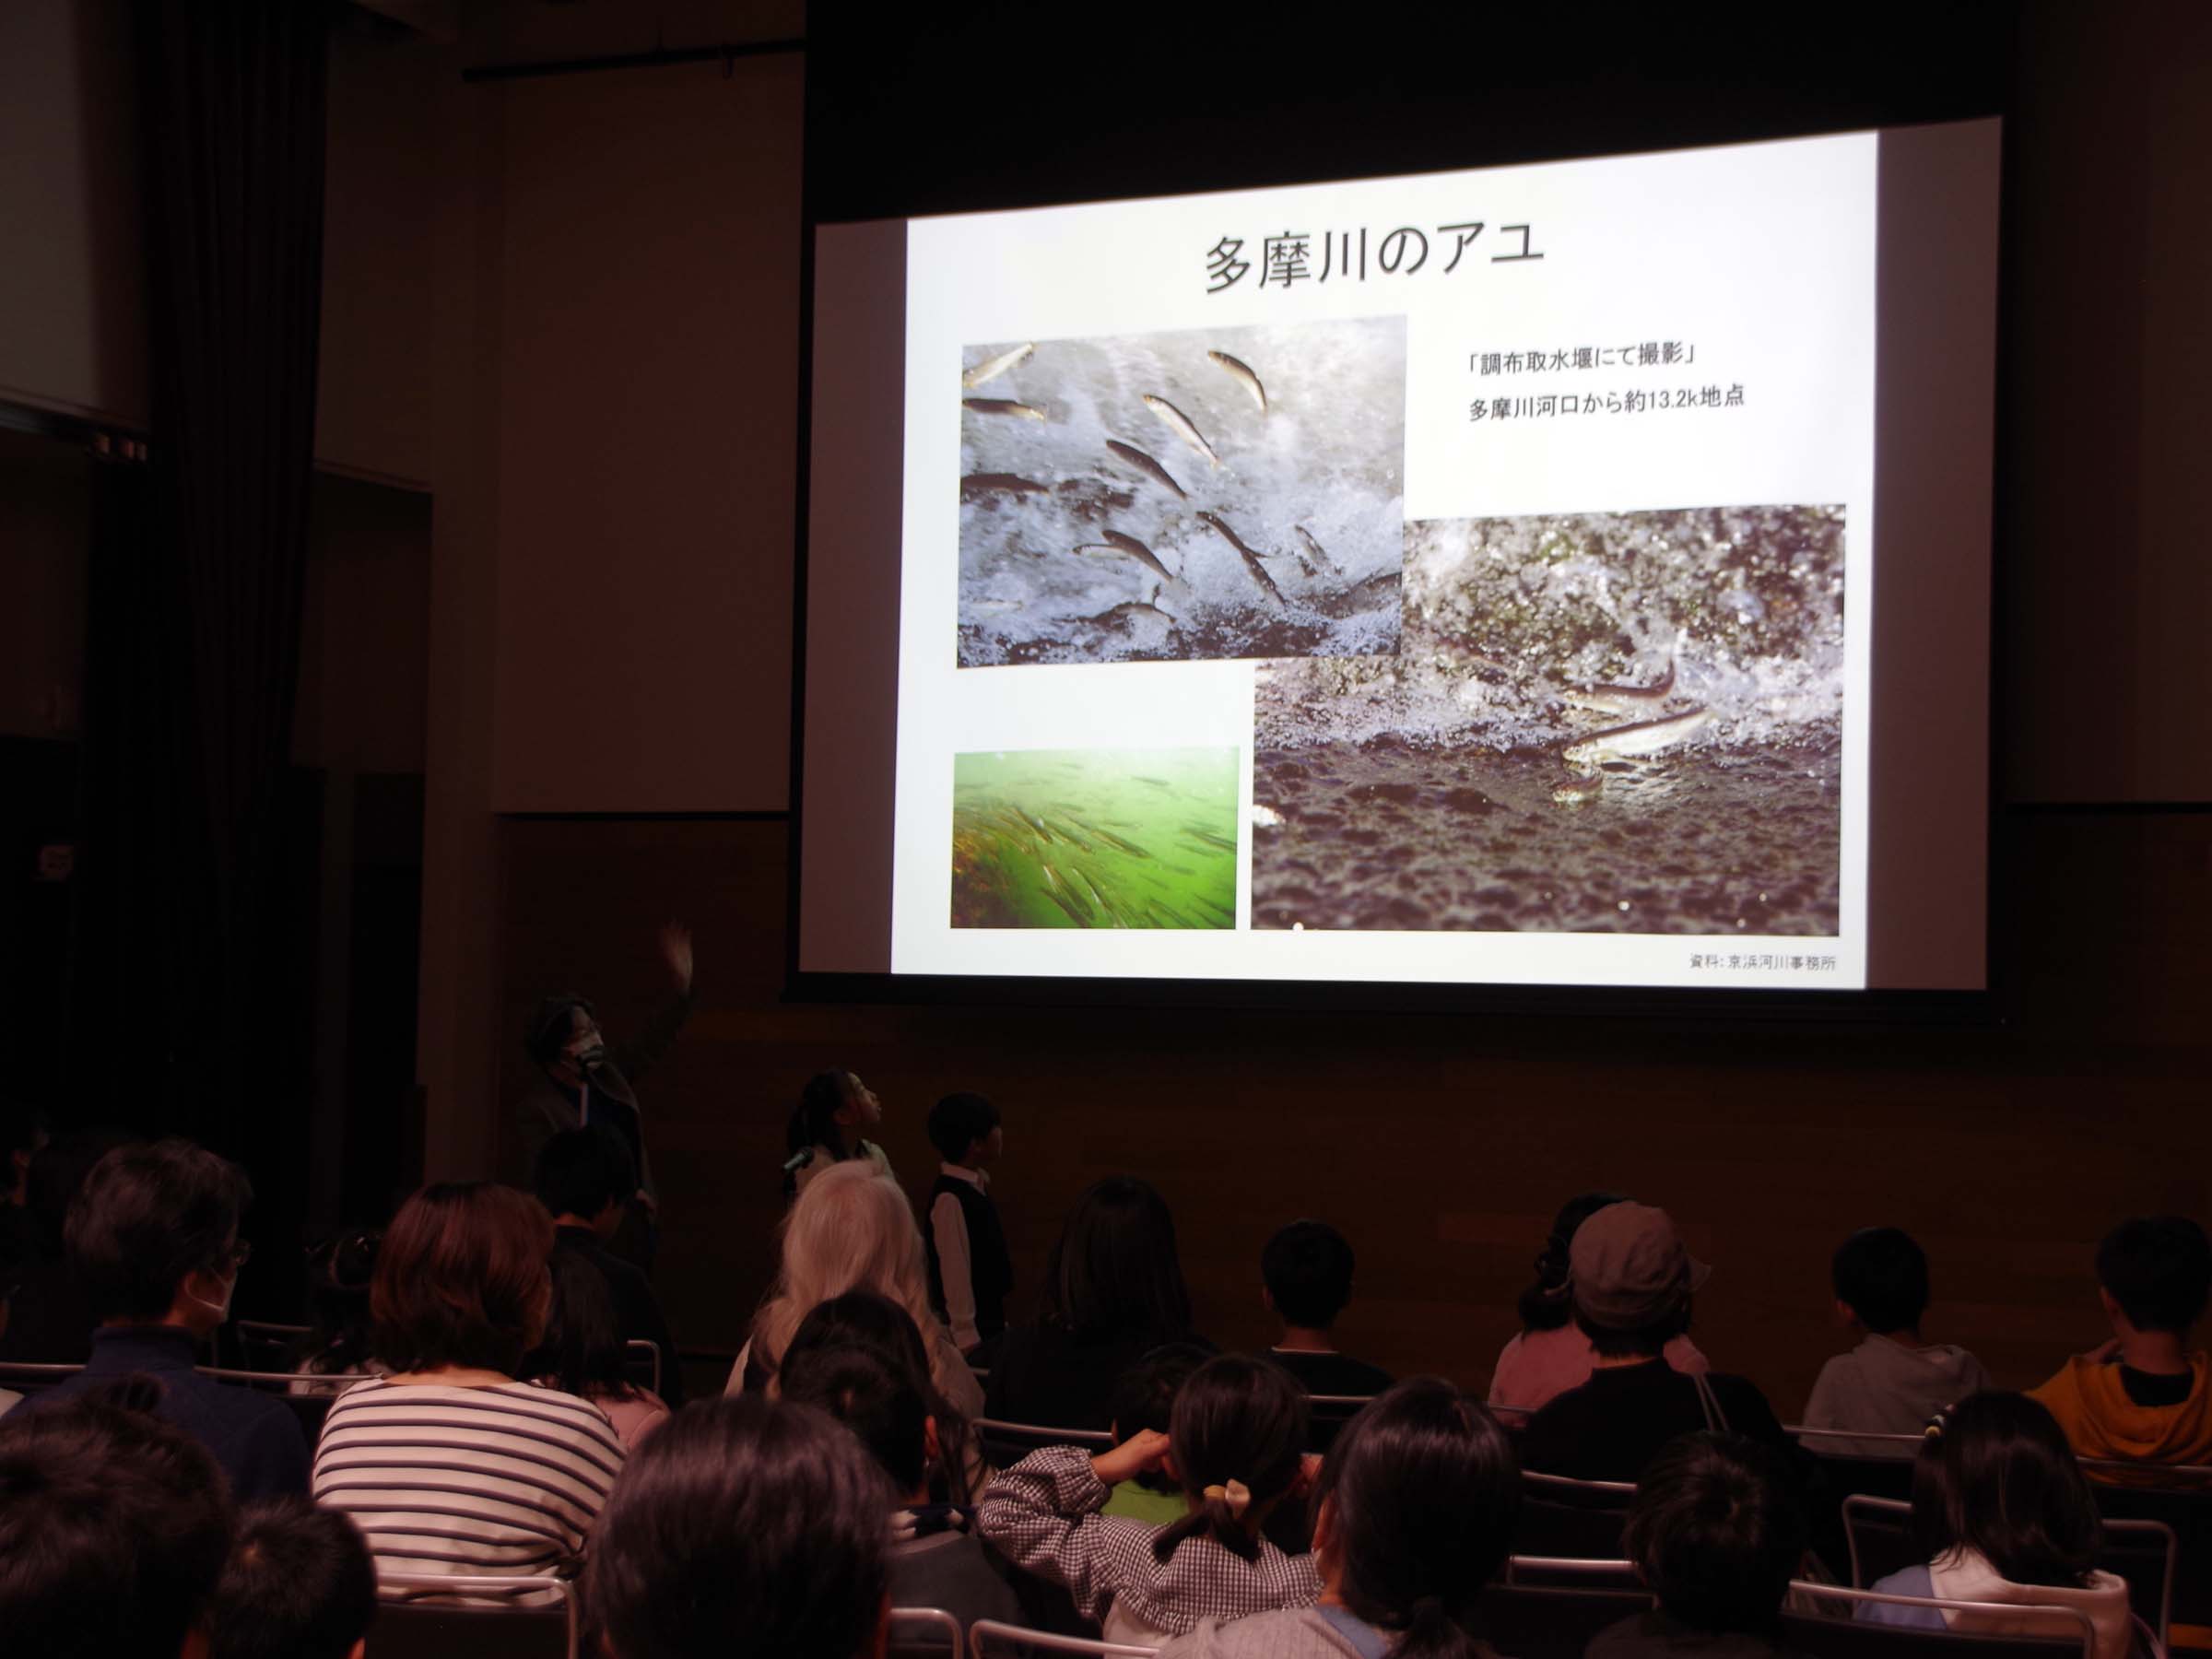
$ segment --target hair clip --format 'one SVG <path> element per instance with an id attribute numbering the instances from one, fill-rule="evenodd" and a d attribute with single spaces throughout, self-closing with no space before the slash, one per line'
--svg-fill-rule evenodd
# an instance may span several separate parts
<path id="1" fill-rule="evenodd" d="M 1926 1440 L 1942 1441 L 1947 1426 L 1947 1406 L 1929 1418 L 1923 1430 L 1923 1437 Z"/>
<path id="2" fill-rule="evenodd" d="M 1202 1495 L 1209 1502 L 1218 1499 L 1225 1502 L 1232 1517 L 1241 1519 L 1250 1506 L 1252 1495 L 1248 1488 L 1240 1481 L 1232 1479 L 1224 1484 L 1205 1486 Z"/>

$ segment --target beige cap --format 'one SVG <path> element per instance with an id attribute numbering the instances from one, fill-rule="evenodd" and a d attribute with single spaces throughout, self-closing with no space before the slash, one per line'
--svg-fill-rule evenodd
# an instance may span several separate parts
<path id="1" fill-rule="evenodd" d="M 1633 1331 L 1658 1324 L 1709 1278 L 1712 1267 L 1692 1258 L 1683 1246 L 1669 1217 L 1657 1207 L 1622 1201 L 1594 1213 L 1576 1230 L 1570 1251 L 1571 1293 L 1576 1311 L 1590 1324 L 1605 1330 Z"/>

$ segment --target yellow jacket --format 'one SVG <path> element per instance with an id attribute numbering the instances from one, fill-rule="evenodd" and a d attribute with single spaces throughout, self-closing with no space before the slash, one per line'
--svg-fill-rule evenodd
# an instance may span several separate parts
<path id="1" fill-rule="evenodd" d="M 2200 1350 L 2191 1357 L 2192 1382 L 2189 1397 L 2176 1406 L 2145 1407 L 2129 1399 L 2118 1365 L 2075 1356 L 2056 1375 L 2030 1394 L 2051 1411 L 2078 1456 L 2166 1465 L 2212 1465 L 2212 1387 L 2207 1387 L 2207 1354 Z M 2092 1477 L 2110 1480 L 2117 1477 L 2112 1471 L 2095 1470 Z"/>

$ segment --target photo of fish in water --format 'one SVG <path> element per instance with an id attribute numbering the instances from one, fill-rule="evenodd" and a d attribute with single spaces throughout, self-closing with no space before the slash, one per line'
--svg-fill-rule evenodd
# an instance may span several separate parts
<path id="1" fill-rule="evenodd" d="M 1406 322 L 1388 318 L 974 345 L 962 351 L 958 663 L 962 668 L 1027 664 L 1391 654 L 1400 645 Z"/>
<path id="2" fill-rule="evenodd" d="M 1417 522 L 1406 524 L 1405 650 L 1392 662 L 1273 662 L 1259 668 L 1255 701 L 1251 923 L 1254 928 L 1832 935 L 1839 932 L 1844 634 L 1844 516 L 1838 506 L 1754 506 L 1583 515 Z"/>
<path id="3" fill-rule="evenodd" d="M 1033 750 L 956 755 L 954 768 L 950 916 L 953 928 L 1230 929 L 1235 927 L 1241 751 L 1231 747 L 1152 750 Z"/>

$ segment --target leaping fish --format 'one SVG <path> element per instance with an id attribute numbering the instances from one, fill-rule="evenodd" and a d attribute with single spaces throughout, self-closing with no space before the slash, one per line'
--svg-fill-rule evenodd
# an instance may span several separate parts
<path id="1" fill-rule="evenodd" d="M 1034 343 L 1027 343 L 988 359 L 964 372 L 962 376 L 963 388 L 972 390 L 1014 368 L 1035 350 Z"/>
<path id="2" fill-rule="evenodd" d="M 1047 417 L 1043 410 L 1014 400 L 988 398 L 963 398 L 962 403 L 963 408 L 977 414 L 1016 417 L 1041 423 L 1046 422 Z"/>
<path id="3" fill-rule="evenodd" d="M 1136 559 L 1157 573 L 1168 582 L 1180 584 L 1179 580 L 1146 545 L 1126 534 L 1108 528 L 1100 532 L 1104 547 L 1092 544 L 1078 547 L 1076 551 L 1084 553 L 1112 550 Z"/>
<path id="4" fill-rule="evenodd" d="M 1316 561 L 1323 570 L 1334 574 L 1336 569 L 1335 564 L 1318 541 L 1301 524 L 1294 527 L 1312 554 Z"/>
<path id="5" fill-rule="evenodd" d="M 1191 420 L 1165 398 L 1147 394 L 1143 396 L 1144 403 L 1157 417 L 1217 471 L 1224 465 L 1218 454 Z"/>
<path id="6" fill-rule="evenodd" d="M 1596 685 L 1565 688 L 1561 693 L 1562 700 L 1572 706 L 1602 712 L 1630 713 L 1659 707 L 1673 695 L 1677 678 L 1676 665 L 1671 659 L 1665 676 L 1653 686 Z"/>
<path id="7" fill-rule="evenodd" d="M 1710 711 L 1702 706 L 1677 714 L 1603 730 L 1567 747 L 1562 756 L 1570 764 L 1594 769 L 1611 761 L 1656 753 L 1685 739 L 1711 720 Z"/>
<path id="8" fill-rule="evenodd" d="M 1263 417 L 1269 411 L 1266 394 L 1255 372 L 1247 365 L 1236 358 L 1221 351 L 1209 349 L 1206 354 L 1209 359 L 1225 371 L 1242 386 L 1253 398 Z"/>
<path id="9" fill-rule="evenodd" d="M 1197 518 L 1219 534 L 1236 551 L 1256 581 L 1266 590 L 1279 606 L 1287 606 L 1287 602 L 1279 588 L 1262 564 L 1256 552 L 1243 542 L 1220 516 L 1203 509 L 1196 514 Z"/>
<path id="10" fill-rule="evenodd" d="M 1188 500 L 1187 493 L 1166 469 L 1149 454 L 1135 446 L 1109 438 L 1105 442 L 1109 450 L 1136 470 L 1172 491 L 1178 499 Z"/>

